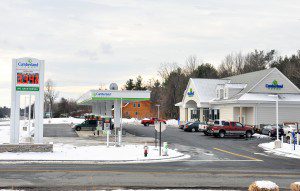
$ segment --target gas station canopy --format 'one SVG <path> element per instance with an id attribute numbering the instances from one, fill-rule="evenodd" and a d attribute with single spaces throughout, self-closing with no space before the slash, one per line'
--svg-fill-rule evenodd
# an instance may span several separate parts
<path id="1" fill-rule="evenodd" d="M 121 100 L 125 102 L 134 101 L 141 101 L 150 100 L 150 91 L 129 90 L 90 90 L 79 98 L 77 102 L 82 105 L 92 105 L 99 101 L 110 101 Z"/>
<path id="2" fill-rule="evenodd" d="M 125 90 L 117 90 L 117 86 L 116 84 L 112 84 L 110 88 L 112 89 L 110 90 L 91 90 L 86 93 L 80 97 L 77 101 L 78 104 L 84 105 L 88 105 L 92 106 L 92 113 L 97 115 L 104 116 L 112 116 L 112 108 L 114 108 L 114 125 L 117 129 L 121 127 L 122 106 L 123 102 L 137 101 L 141 101 L 150 100 L 150 91 Z"/>

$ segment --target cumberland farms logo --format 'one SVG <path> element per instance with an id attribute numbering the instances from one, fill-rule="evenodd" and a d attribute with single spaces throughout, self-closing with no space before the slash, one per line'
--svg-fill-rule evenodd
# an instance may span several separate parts
<path id="1" fill-rule="evenodd" d="M 192 89 L 191 87 L 187 93 L 189 97 L 195 96 L 194 95 L 194 91 Z"/>
<path id="2" fill-rule="evenodd" d="M 18 66 L 23 67 L 29 67 L 34 68 L 32 67 L 37 67 L 40 65 L 37 63 L 33 63 L 32 59 L 28 59 L 27 62 L 18 62 Z"/>
<path id="3" fill-rule="evenodd" d="M 279 81 L 275 80 L 271 83 L 273 84 L 266 84 L 266 88 L 271 89 L 282 89 L 283 88 L 283 84 L 278 84 L 278 82 Z"/>
<path id="4" fill-rule="evenodd" d="M 111 95 L 111 93 L 109 92 L 96 92 L 98 93 L 93 93 L 92 96 L 95 97 L 110 97 Z"/>

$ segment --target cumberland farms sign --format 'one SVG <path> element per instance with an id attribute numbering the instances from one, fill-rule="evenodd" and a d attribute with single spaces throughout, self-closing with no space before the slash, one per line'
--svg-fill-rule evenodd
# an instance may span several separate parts
<path id="1" fill-rule="evenodd" d="M 187 91 L 187 95 L 190 97 L 193 97 L 194 96 L 194 92 L 192 88 L 190 88 L 188 92 Z"/>
<path id="2" fill-rule="evenodd" d="M 15 87 L 16 91 L 24 91 L 28 92 L 35 91 L 39 91 L 40 89 L 40 85 L 44 82 L 40 82 L 40 76 L 44 74 L 40 74 L 44 71 L 42 70 L 41 69 L 41 65 L 43 61 L 37 59 L 31 58 L 21 58 L 19 59 L 15 59 L 13 63 L 14 71 L 13 69 L 14 75 Z"/>
<path id="3" fill-rule="evenodd" d="M 279 81 L 275 80 L 271 83 L 273 84 L 266 84 L 266 88 L 271 89 L 282 89 L 283 88 L 283 84 L 278 84 L 278 82 Z"/>

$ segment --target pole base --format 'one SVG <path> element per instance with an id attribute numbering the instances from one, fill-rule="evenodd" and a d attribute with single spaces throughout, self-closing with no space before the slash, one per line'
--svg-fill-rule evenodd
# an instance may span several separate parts
<path id="1" fill-rule="evenodd" d="M 282 148 L 282 142 L 279 140 L 275 140 L 274 143 L 274 147 L 275 149 Z"/>

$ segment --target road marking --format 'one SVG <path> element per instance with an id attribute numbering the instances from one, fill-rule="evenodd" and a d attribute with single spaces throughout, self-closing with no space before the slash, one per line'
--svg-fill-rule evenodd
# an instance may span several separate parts
<path id="1" fill-rule="evenodd" d="M 180 162 L 264 162 L 261 160 L 252 160 L 254 159 L 248 160 L 221 160 L 223 159 L 217 160 L 219 159 L 213 160 L 203 160 L 199 159 L 201 160 L 180 160 Z"/>
<path id="2" fill-rule="evenodd" d="M 240 157 L 245 158 L 256 161 L 264 161 L 262 160 L 248 156 L 240 154 L 235 153 L 225 150 L 217 148 L 214 148 L 214 150 L 215 150 L 226 153 L 236 156 Z"/>
<path id="3" fill-rule="evenodd" d="M 263 153 L 253 153 L 256 155 L 269 156 L 267 154 Z"/>

